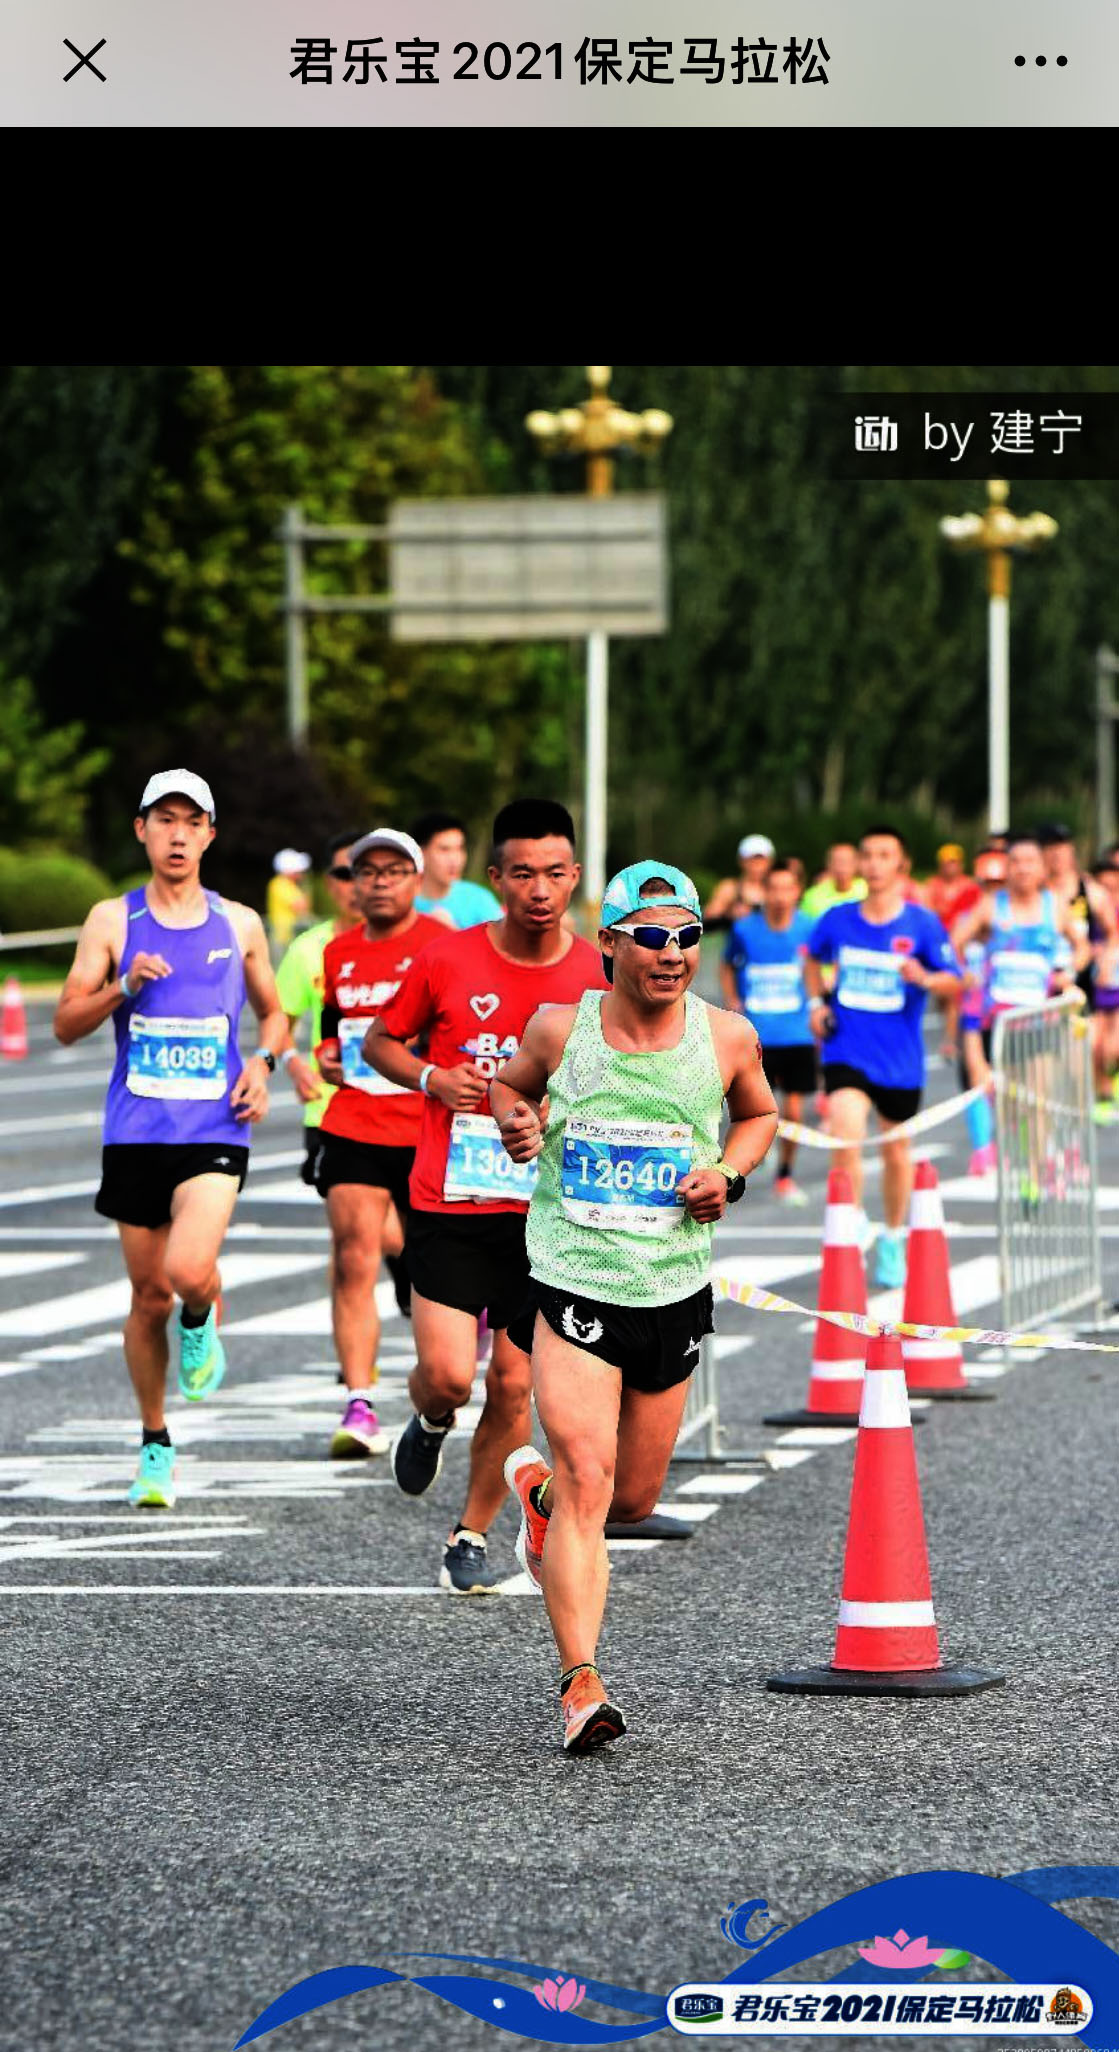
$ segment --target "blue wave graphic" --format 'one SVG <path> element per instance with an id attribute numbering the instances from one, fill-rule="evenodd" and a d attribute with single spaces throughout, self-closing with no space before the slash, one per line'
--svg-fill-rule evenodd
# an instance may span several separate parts
<path id="1" fill-rule="evenodd" d="M 1091 2023 L 1077 2034 L 1077 2041 L 1093 2049 L 1119 2040 L 1119 1954 L 1053 1906 L 1056 1902 L 1096 1897 L 1119 1900 L 1119 1867 L 1061 1867 L 1031 1869 L 1000 1879 L 962 1871 L 938 1870 L 899 1877 L 858 1890 L 773 1937 L 760 1952 L 725 1976 L 723 1985 L 759 1984 L 826 1951 L 893 1934 L 900 1927 L 934 1945 L 967 1950 L 1015 1980 L 1071 1980 L 1088 1988 L 1096 2009 Z M 363 1989 L 407 1981 L 508 2034 L 539 2043 L 593 2046 L 632 2041 L 667 2029 L 666 1997 L 581 1977 L 588 1999 L 629 2012 L 644 2023 L 602 2024 L 574 2012 L 550 2012 L 527 1990 L 502 1979 L 451 1974 L 412 1976 L 376 1967 L 350 1966 L 317 1973 L 295 1984 L 262 2012 L 239 2039 L 236 2051 L 288 2022 Z M 509 1959 L 453 1954 L 402 1954 L 402 1959 L 451 1961 L 539 1980 L 567 1978 L 570 1971 Z M 928 1969 L 882 1970 L 860 1960 L 834 1977 L 833 1984 L 872 1979 L 908 1982 L 930 1978 Z"/>

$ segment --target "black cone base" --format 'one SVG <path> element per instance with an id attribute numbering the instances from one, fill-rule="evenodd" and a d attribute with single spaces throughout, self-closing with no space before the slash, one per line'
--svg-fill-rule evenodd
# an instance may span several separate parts
<path id="1" fill-rule="evenodd" d="M 634 1522 L 608 1521 L 605 1527 L 605 1538 L 610 1539 L 688 1540 L 694 1536 L 694 1526 L 682 1520 L 659 1513 L 654 1513 L 647 1517 Z"/>
<path id="2" fill-rule="evenodd" d="M 860 1695 L 899 1697 L 928 1697 L 961 1695 L 1002 1685 L 1007 1677 L 1002 1674 L 965 1667 L 950 1667 L 902 1672 L 869 1672 L 822 1667 L 813 1668 L 767 1677 L 765 1686 L 769 1690 L 782 1693 Z"/>
<path id="3" fill-rule="evenodd" d="M 995 1400 L 996 1391 L 980 1389 L 970 1385 L 962 1388 L 954 1387 L 941 1389 L 924 1387 L 910 1389 L 908 1393 L 911 1398 L 927 1398 L 937 1402 L 961 1401 L 970 1402 Z"/>
<path id="4" fill-rule="evenodd" d="M 820 1413 L 805 1409 L 778 1414 L 769 1414 L 763 1417 L 762 1424 L 772 1427 L 799 1427 L 808 1426 L 838 1429 L 858 1427 L 859 1413 Z M 916 1425 L 924 1422 L 923 1413 L 911 1414 L 911 1424 Z M 915 1396 L 928 1394 L 925 1392 L 912 1392 Z"/>

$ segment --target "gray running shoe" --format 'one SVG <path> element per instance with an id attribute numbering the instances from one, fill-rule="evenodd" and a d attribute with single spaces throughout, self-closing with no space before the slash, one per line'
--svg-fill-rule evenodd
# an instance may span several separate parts
<path id="1" fill-rule="evenodd" d="M 400 1489 L 406 1494 L 418 1496 L 426 1492 L 436 1479 L 442 1466 L 444 1441 L 451 1426 L 435 1427 L 419 1414 L 415 1413 L 393 1446 L 391 1457 L 394 1476 Z"/>
<path id="2" fill-rule="evenodd" d="M 445 1550 L 439 1579 L 441 1588 L 451 1593 L 473 1595 L 492 1592 L 502 1578 L 499 1572 L 489 1566 L 485 1542 L 460 1533 L 457 1539 L 450 1540 Z"/>

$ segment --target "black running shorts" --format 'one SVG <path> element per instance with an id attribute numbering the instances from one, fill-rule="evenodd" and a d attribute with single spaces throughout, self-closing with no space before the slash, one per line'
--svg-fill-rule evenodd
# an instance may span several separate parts
<path id="1" fill-rule="evenodd" d="M 891 1123 L 899 1124 L 916 1115 L 919 1108 L 922 1094 L 920 1088 L 893 1088 L 874 1082 L 861 1071 L 849 1065 L 831 1063 L 823 1066 L 823 1088 L 828 1095 L 843 1089 L 854 1089 L 866 1096 L 882 1118 Z"/>
<path id="2" fill-rule="evenodd" d="M 772 1090 L 794 1095 L 812 1095 L 816 1089 L 816 1052 L 814 1044 L 805 1045 L 763 1046 L 763 1070 Z"/>
<path id="3" fill-rule="evenodd" d="M 102 1148 L 102 1182 L 94 1202 L 97 1212 L 120 1223 L 155 1229 L 170 1224 L 172 1195 L 179 1185 L 199 1175 L 214 1173 L 238 1177 L 238 1189 L 244 1186 L 249 1160 L 249 1146 L 216 1142 L 179 1144 L 153 1143 L 111 1144 Z"/>
<path id="4" fill-rule="evenodd" d="M 686 1299 L 661 1307 L 620 1307 L 557 1289 L 532 1277 L 529 1300 L 509 1328 L 512 1342 L 530 1352 L 537 1311 L 558 1337 L 620 1369 L 623 1385 L 644 1393 L 658 1393 L 684 1382 L 698 1365 L 701 1339 L 713 1331 L 713 1298 L 710 1284 Z"/>
<path id="5" fill-rule="evenodd" d="M 316 1181 L 316 1164 L 323 1145 L 323 1135 L 321 1126 L 305 1126 L 304 1131 L 304 1160 L 300 1168 L 300 1176 L 304 1184 L 314 1188 Z"/>
<path id="6" fill-rule="evenodd" d="M 529 1273 L 525 1241 L 525 1214 L 508 1212 L 469 1217 L 413 1210 L 408 1217 L 407 1256 L 413 1292 L 431 1301 L 478 1316 L 485 1310 L 492 1330 L 506 1329 L 525 1300 Z"/>
<path id="7" fill-rule="evenodd" d="M 409 1203 L 408 1181 L 415 1156 L 415 1148 L 383 1145 L 360 1141 L 324 1130 L 322 1137 L 322 1146 L 315 1163 L 315 1185 L 323 1199 L 337 1185 L 361 1185 L 388 1191 L 402 1217 L 407 1212 Z"/>

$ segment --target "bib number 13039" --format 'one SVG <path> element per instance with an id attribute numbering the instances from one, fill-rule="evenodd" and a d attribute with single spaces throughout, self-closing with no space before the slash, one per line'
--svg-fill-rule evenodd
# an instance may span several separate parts
<path id="1" fill-rule="evenodd" d="M 447 1201 L 497 1201 L 529 1203 L 536 1181 L 538 1169 L 536 1160 L 524 1163 L 515 1163 L 504 1149 L 495 1121 L 488 1114 L 458 1113 L 453 1116 L 443 1194 Z"/>

